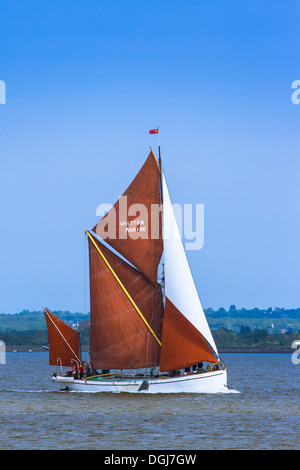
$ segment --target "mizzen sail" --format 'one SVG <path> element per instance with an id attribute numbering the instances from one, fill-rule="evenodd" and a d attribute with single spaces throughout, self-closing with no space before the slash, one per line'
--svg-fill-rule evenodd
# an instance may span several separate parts
<path id="1" fill-rule="evenodd" d="M 79 333 L 68 325 L 59 319 L 48 310 L 44 308 L 45 315 L 48 334 L 49 354 L 49 365 L 56 365 L 59 363 L 63 366 L 72 366 L 72 361 L 74 360 L 80 363 L 80 350 Z"/>

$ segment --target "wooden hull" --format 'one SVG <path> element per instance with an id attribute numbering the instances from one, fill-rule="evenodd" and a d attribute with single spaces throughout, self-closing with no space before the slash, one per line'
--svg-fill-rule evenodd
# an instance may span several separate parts
<path id="1" fill-rule="evenodd" d="M 84 392 L 107 392 L 118 393 L 122 392 L 133 393 L 221 393 L 228 391 L 227 380 L 227 370 L 218 370 L 218 371 L 172 377 L 161 377 L 152 379 L 140 377 L 125 377 L 89 379 L 74 379 L 73 377 L 57 376 L 52 378 L 53 382 L 57 383 L 62 390 L 66 390 Z"/>

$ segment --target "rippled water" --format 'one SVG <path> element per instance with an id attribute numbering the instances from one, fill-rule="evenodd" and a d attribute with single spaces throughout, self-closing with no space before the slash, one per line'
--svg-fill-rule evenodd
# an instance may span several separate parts
<path id="1" fill-rule="evenodd" d="M 1 436 L 0 449 L 59 449 L 152 450 L 169 449 L 178 450 L 225 449 L 299 449 L 300 395 L 300 365 L 293 365 L 290 354 L 224 354 L 223 358 L 228 368 L 232 394 L 166 394 L 155 395 L 60 392 L 50 379 L 55 367 L 48 365 L 48 352 L 36 353 L 6 353 L 6 365 L 0 365 Z"/>

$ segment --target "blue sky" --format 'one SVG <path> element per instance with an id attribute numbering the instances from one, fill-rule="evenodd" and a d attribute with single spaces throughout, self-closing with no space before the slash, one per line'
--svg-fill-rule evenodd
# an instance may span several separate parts
<path id="1" fill-rule="evenodd" d="M 157 138 L 148 134 L 148 130 L 159 125 L 163 165 L 173 202 L 205 205 L 205 241 L 202 250 L 187 253 L 203 306 L 217 308 L 234 304 L 239 308 L 300 307 L 300 233 L 299 134 L 300 106 L 291 103 L 292 81 L 300 79 L 299 60 L 299 2 L 265 1 L 120 1 L 101 2 L 93 0 L 39 2 L 34 0 L 11 2 L 5 0 L 1 6 L 0 50 L 1 54 L 0 77 L 6 84 L 6 105 L 0 105 L 0 193 L 1 197 L 0 264 L 0 312 L 9 313 L 46 306 L 54 310 L 89 311 L 86 291 L 87 251 L 84 230 L 94 227 L 97 206 L 104 202 L 114 202 L 146 158 L 151 144 L 157 150 Z"/>

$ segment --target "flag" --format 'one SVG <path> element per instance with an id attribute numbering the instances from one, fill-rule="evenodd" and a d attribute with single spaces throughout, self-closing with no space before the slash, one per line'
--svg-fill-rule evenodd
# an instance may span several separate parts
<path id="1" fill-rule="evenodd" d="M 158 134 L 158 129 L 153 129 L 149 131 L 149 134 Z"/>

